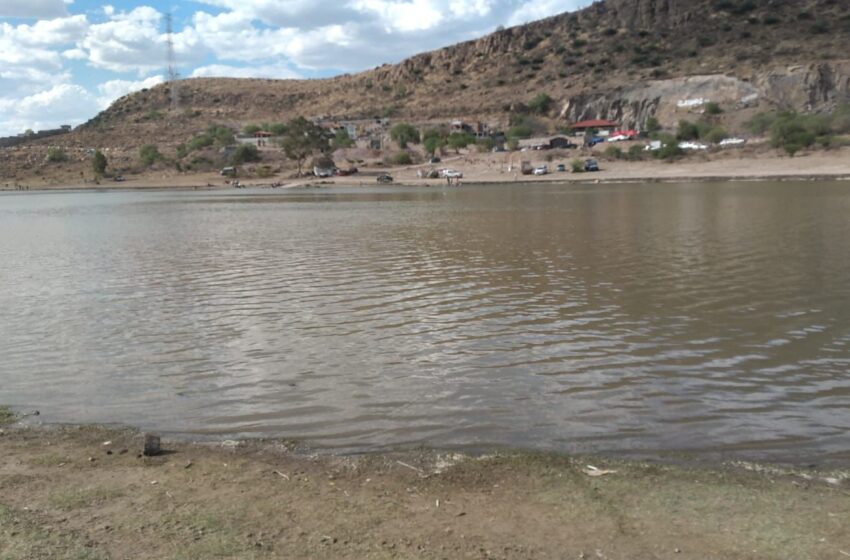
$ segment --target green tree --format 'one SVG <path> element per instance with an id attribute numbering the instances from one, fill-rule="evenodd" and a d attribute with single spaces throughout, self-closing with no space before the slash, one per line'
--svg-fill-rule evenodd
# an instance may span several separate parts
<path id="1" fill-rule="evenodd" d="M 299 175 L 301 175 L 304 161 L 315 153 L 327 154 L 332 150 L 329 135 L 326 130 L 302 117 L 299 117 L 288 122 L 286 126 L 287 131 L 280 144 L 288 159 L 295 161 L 297 165 Z"/>
<path id="2" fill-rule="evenodd" d="M 336 149 L 341 149 L 353 147 L 355 144 L 354 140 L 351 139 L 347 131 L 343 129 L 337 131 L 333 140 L 333 147 Z"/>
<path id="3" fill-rule="evenodd" d="M 541 93 L 534 97 L 528 104 L 528 109 L 532 112 L 541 115 L 547 114 L 552 107 L 554 101 L 547 93 Z"/>
<path id="4" fill-rule="evenodd" d="M 420 141 L 420 132 L 413 126 L 406 123 L 399 123 L 390 129 L 390 135 L 393 141 L 397 142 L 401 149 L 406 149 L 409 143 L 418 144 Z"/>
<path id="5" fill-rule="evenodd" d="M 248 124 L 243 127 L 243 133 L 247 135 L 253 135 L 262 130 L 261 126 L 257 124 Z"/>
<path id="6" fill-rule="evenodd" d="M 101 176 L 104 174 L 108 166 L 108 162 L 106 157 L 99 149 L 94 153 L 92 161 L 93 169 L 96 175 Z"/>
<path id="7" fill-rule="evenodd" d="M 146 144 L 141 147 L 139 153 L 142 164 L 146 166 L 150 166 L 163 157 L 159 151 L 157 146 L 153 144 Z"/>
<path id="8" fill-rule="evenodd" d="M 533 130 L 529 125 L 525 124 L 520 124 L 510 128 L 507 133 L 507 138 L 523 139 L 530 138 L 533 134 Z"/>
<path id="9" fill-rule="evenodd" d="M 465 148 L 469 145 L 475 143 L 475 137 L 468 133 L 454 132 L 448 138 L 448 145 L 458 153 L 461 148 Z"/>
<path id="10" fill-rule="evenodd" d="M 715 127 L 708 132 L 705 136 L 705 140 L 709 142 L 714 144 L 718 144 L 722 141 L 728 137 L 726 130 L 721 127 Z"/>
<path id="11" fill-rule="evenodd" d="M 476 143 L 478 151 L 482 153 L 490 152 L 494 146 L 494 141 L 490 138 L 484 138 L 477 141 Z"/>
<path id="12" fill-rule="evenodd" d="M 699 140 L 700 136 L 699 128 L 696 124 L 686 120 L 680 120 L 676 136 L 678 140 L 685 141 Z"/>

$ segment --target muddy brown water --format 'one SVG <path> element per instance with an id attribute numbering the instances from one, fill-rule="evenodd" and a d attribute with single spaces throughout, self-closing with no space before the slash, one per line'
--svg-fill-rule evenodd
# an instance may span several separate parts
<path id="1" fill-rule="evenodd" d="M 676 453 L 698 458 L 850 463 L 850 182 L 627 185 L 466 186 L 462 188 L 364 188 L 222 192 L 7 193 L 0 196 L 0 403 L 41 411 L 47 422 L 120 423 L 195 438 L 261 436 L 302 439 L 317 448 L 351 452 L 420 445 L 448 448 L 514 448 L 655 456 Z"/>

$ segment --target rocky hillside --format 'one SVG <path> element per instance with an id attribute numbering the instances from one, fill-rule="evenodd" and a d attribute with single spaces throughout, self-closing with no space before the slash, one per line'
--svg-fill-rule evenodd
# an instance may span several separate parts
<path id="1" fill-rule="evenodd" d="M 322 80 L 193 79 L 180 82 L 180 110 L 175 114 L 169 110 L 169 84 L 126 96 L 63 140 L 71 145 L 133 147 L 154 140 L 164 144 L 182 142 L 213 122 L 238 127 L 250 122 L 284 121 L 296 116 L 330 116 L 344 118 L 387 116 L 418 122 L 445 120 L 459 117 L 474 118 L 496 125 L 506 125 L 511 113 L 538 93 L 546 93 L 557 101 L 549 117 L 554 123 L 589 118 L 611 118 L 639 128 L 651 114 L 670 124 L 678 118 L 680 101 L 707 97 L 731 109 L 752 110 L 779 107 L 818 112 L 850 99 L 850 2 L 843 0 L 602 0 L 577 13 L 568 13 L 519 27 L 500 30 L 488 36 L 357 74 Z"/>

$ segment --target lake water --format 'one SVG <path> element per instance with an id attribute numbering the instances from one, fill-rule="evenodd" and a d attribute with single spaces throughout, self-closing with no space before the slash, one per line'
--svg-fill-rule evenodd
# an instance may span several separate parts
<path id="1" fill-rule="evenodd" d="M 673 453 L 700 458 L 850 463 L 850 183 L 729 183 L 668 185 L 564 185 L 215 192 L 11 193 L 0 195 L 0 403 L 41 411 L 46 422 L 121 423 L 194 438 L 253 436 L 297 438 L 316 448 L 352 452 L 418 445 L 480 449 L 497 447 L 657 456 Z"/>

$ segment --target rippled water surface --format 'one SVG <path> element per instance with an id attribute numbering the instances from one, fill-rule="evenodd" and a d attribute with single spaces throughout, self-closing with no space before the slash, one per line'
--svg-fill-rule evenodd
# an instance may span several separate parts
<path id="1" fill-rule="evenodd" d="M 349 451 L 422 444 L 443 447 L 511 446 L 569 451 L 656 454 L 687 452 L 700 456 L 850 462 L 850 183 L 758 184 L 538 186 L 230 192 L 4 194 L 0 203 L 0 403 L 40 410 L 47 421 L 125 423 L 166 432 L 225 437 L 252 435 L 299 438 L 317 447 Z"/>

